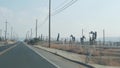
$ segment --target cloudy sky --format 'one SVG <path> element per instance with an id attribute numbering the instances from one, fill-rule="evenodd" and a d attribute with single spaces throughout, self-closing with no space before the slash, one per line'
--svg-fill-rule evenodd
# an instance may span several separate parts
<path id="1" fill-rule="evenodd" d="M 70 34 L 72 34 L 77 37 L 80 37 L 82 32 L 82 29 L 84 29 L 84 34 L 87 38 L 89 36 L 89 32 L 92 31 L 97 31 L 98 33 L 98 37 L 102 37 L 102 33 L 103 29 L 105 29 L 105 33 L 107 37 L 120 37 L 120 30 L 119 32 L 120 26 L 120 0 L 79 0 L 71 6 L 59 13 L 53 16 L 52 17 L 52 26 L 51 24 L 52 30 L 52 37 L 56 37 L 59 32 L 61 35 L 61 37 L 69 37 Z M 8 37 L 10 34 L 10 30 L 12 26 L 13 28 L 14 33 L 18 34 L 19 37 L 25 37 L 27 32 L 29 31 L 29 33 L 32 28 L 33 32 L 33 38 L 35 35 L 35 22 L 37 18 L 38 20 L 38 35 L 44 34 L 42 35 L 47 36 L 48 36 L 48 21 L 44 22 L 45 19 L 48 15 L 48 0 L 0 0 L 0 28 L 2 31 L 2 35 L 4 36 L 5 27 L 5 22 L 7 19 L 8 23 Z M 52 0 L 52 12 L 53 12 L 65 5 L 67 3 L 73 0 Z"/>

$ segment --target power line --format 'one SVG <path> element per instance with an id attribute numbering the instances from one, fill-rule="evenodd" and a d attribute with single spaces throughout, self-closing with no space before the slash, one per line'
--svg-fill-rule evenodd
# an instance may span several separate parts
<path id="1" fill-rule="evenodd" d="M 74 4 L 77 0 L 73 1 L 72 1 L 67 4 L 55 12 L 53 15 L 55 15 L 61 12 L 69 7 Z"/>
<path id="2" fill-rule="evenodd" d="M 48 14 L 40 25 L 41 26 L 42 26 L 46 23 L 49 18 L 49 16 Z M 55 10 L 61 6 L 61 5 L 65 4 L 68 0 L 65 0 L 64 2 L 59 5 L 59 6 L 55 8 Z"/>
<path id="3" fill-rule="evenodd" d="M 53 16 L 61 12 L 74 4 L 74 3 L 78 1 L 79 0 L 73 0 L 69 2 L 59 9 L 54 12 L 53 12 L 52 16 Z"/>
<path id="4" fill-rule="evenodd" d="M 62 5 L 65 4 L 63 7 L 62 7 L 58 9 L 56 7 L 55 12 L 51 13 L 51 16 L 54 16 L 59 13 L 66 9 L 75 3 L 77 0 L 73 0 L 67 3 L 66 5 L 65 3 L 69 0 L 65 0 L 62 4 L 61 2 L 61 5 L 58 6 L 60 7 Z M 49 18 L 49 15 L 47 15 L 43 22 L 39 25 L 42 26 L 46 23 Z"/>
<path id="5" fill-rule="evenodd" d="M 49 32 L 49 39 L 48 43 L 49 41 L 48 45 L 50 48 L 51 44 L 51 16 L 53 16 L 61 12 L 66 9 L 77 1 L 78 0 L 73 0 L 68 3 L 61 8 L 57 10 L 52 14 L 51 13 L 51 0 L 49 0 L 49 15 L 47 16 L 42 24 L 42 25 L 45 24 L 45 23 L 49 17 L 49 30 L 48 28 Z M 36 39 L 37 37 L 37 19 L 36 21 Z"/>
<path id="6" fill-rule="evenodd" d="M 62 6 L 60 5 L 63 5 L 67 3 L 69 1 L 67 0 L 64 1 L 55 8 L 54 10 L 56 10 L 60 7 Z"/>
<path id="7" fill-rule="evenodd" d="M 39 28 L 45 24 L 49 18 L 49 16 L 48 14 L 40 25 Z"/>

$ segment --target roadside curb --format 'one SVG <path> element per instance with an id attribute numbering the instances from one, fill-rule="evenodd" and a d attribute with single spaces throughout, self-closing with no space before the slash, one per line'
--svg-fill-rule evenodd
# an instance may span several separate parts
<path id="1" fill-rule="evenodd" d="M 58 54 L 53 52 L 51 52 L 47 50 L 38 47 L 35 47 L 35 48 L 41 49 L 48 52 L 53 54 L 59 56 L 67 60 L 80 64 L 90 68 L 96 68 L 92 66 L 82 62 L 77 61 L 70 59 Z M 33 46 L 34 47 L 34 46 Z"/>

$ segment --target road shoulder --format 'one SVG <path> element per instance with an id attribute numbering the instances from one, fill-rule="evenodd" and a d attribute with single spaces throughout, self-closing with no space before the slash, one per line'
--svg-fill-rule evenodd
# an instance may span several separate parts
<path id="1" fill-rule="evenodd" d="M 26 45 L 29 47 L 33 50 L 38 54 L 40 54 L 40 57 L 42 55 L 44 57 L 55 65 L 59 68 L 89 68 L 87 67 L 86 67 L 77 63 L 75 63 L 64 58 L 57 55 L 56 55 L 44 50 L 36 48 L 32 46 Z"/>

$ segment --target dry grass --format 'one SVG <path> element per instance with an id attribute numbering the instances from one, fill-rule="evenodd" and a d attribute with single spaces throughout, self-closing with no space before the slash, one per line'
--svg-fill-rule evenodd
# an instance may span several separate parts
<path id="1" fill-rule="evenodd" d="M 87 50 L 91 53 L 92 56 L 89 61 L 90 63 L 94 63 L 99 64 L 113 66 L 120 66 L 120 49 L 110 49 L 100 48 L 102 49 L 98 48 L 92 47 L 89 49 L 88 50 L 87 48 L 83 46 L 79 46 L 74 44 L 58 44 L 52 43 L 51 46 L 51 48 L 53 48 L 67 51 L 76 53 L 80 54 L 85 55 L 87 54 Z M 40 45 L 47 47 L 48 47 L 48 43 L 43 43 Z M 101 57 L 102 55 L 102 59 Z"/>

